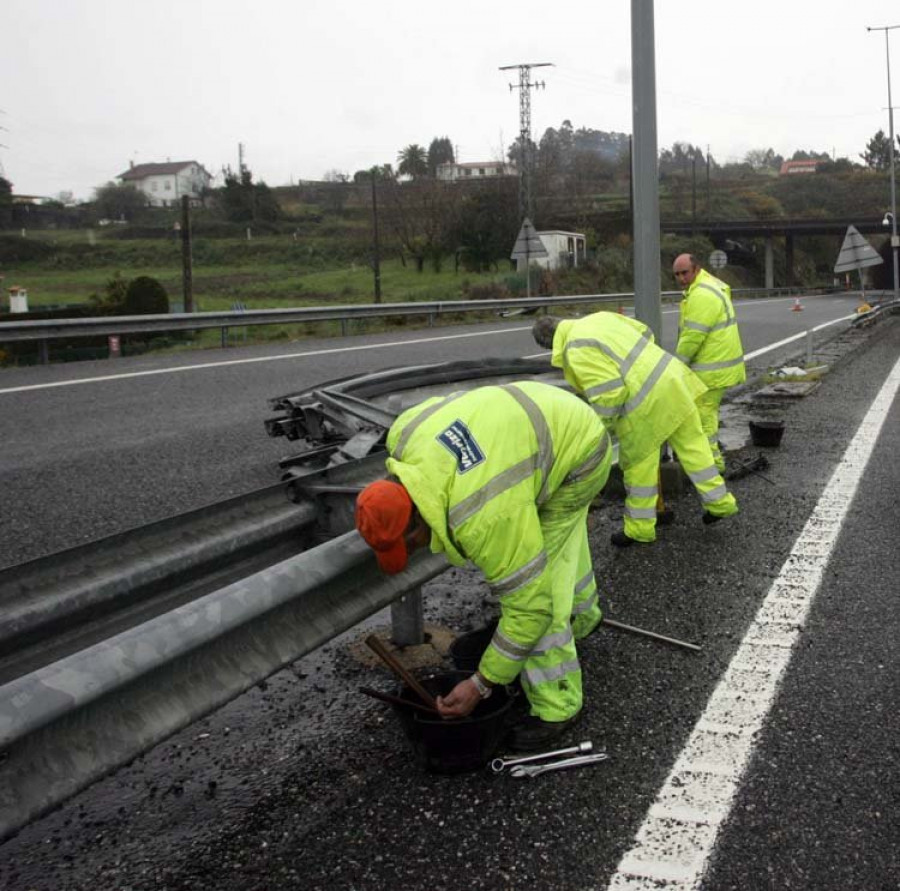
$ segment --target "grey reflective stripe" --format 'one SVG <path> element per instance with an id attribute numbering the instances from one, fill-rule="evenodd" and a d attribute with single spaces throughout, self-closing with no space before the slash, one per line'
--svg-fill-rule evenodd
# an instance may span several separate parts
<path id="1" fill-rule="evenodd" d="M 537 456 L 533 455 L 496 475 L 483 486 L 453 506 L 448 513 L 448 528 L 453 532 L 467 520 L 483 508 L 488 501 L 524 481 L 530 479 L 538 468 Z"/>
<path id="2" fill-rule="evenodd" d="M 694 484 L 698 484 L 709 481 L 719 475 L 719 469 L 712 465 L 702 470 L 688 473 L 689 477 Z"/>
<path id="3" fill-rule="evenodd" d="M 519 645 L 500 633 L 499 629 L 493 634 L 490 646 L 499 653 L 503 657 L 512 661 L 523 661 L 527 658 L 531 651 L 527 646 Z"/>
<path id="4" fill-rule="evenodd" d="M 546 419 L 537 404 L 519 388 L 513 385 L 503 385 L 499 388 L 511 395 L 525 411 L 531 422 L 537 439 L 539 467 L 542 473 L 541 488 L 536 501 L 539 506 L 548 498 L 547 491 L 549 483 L 550 472 L 555 462 L 555 457 L 552 438 Z"/>
<path id="5" fill-rule="evenodd" d="M 596 404 L 591 404 L 591 407 L 598 416 L 605 417 L 615 417 L 619 415 L 621 408 L 621 406 L 608 407 Z"/>
<path id="6" fill-rule="evenodd" d="M 658 487 L 655 485 L 651 486 L 626 486 L 626 497 L 656 497 L 658 493 Z"/>
<path id="7" fill-rule="evenodd" d="M 532 651 L 532 655 L 541 655 L 564 646 L 573 640 L 573 634 L 570 626 L 563 631 L 541 637 Z"/>
<path id="8" fill-rule="evenodd" d="M 683 354 L 677 353 L 674 356 L 682 362 L 689 365 L 691 361 L 690 358 Z"/>
<path id="9" fill-rule="evenodd" d="M 625 515 L 633 519 L 656 519 L 656 508 L 636 508 L 629 506 L 626 501 L 626 506 Z"/>
<path id="10" fill-rule="evenodd" d="M 577 582 L 574 589 L 574 593 L 577 595 L 589 587 L 594 581 L 594 573 L 592 569 L 579 580 Z"/>
<path id="11" fill-rule="evenodd" d="M 656 383 L 660 378 L 668 365 L 674 359 L 671 355 L 666 353 L 660 359 L 651 373 L 645 380 L 637 394 L 625 403 L 622 410 L 622 414 L 626 415 L 635 410 L 648 395 Z"/>
<path id="12" fill-rule="evenodd" d="M 518 590 L 540 576 L 547 566 L 547 555 L 543 550 L 539 555 L 508 576 L 495 582 L 490 585 L 492 591 L 499 596 L 505 596 Z"/>
<path id="13" fill-rule="evenodd" d="M 645 335 L 641 334 L 638 341 L 629 352 L 620 368 L 620 372 L 621 376 L 625 377 L 646 347 L 649 346 L 649 340 Z"/>
<path id="14" fill-rule="evenodd" d="M 558 681 L 571 674 L 581 670 L 579 661 L 576 659 L 558 665 L 541 669 L 526 669 L 522 672 L 528 683 L 533 686 L 540 683 Z"/>
<path id="15" fill-rule="evenodd" d="M 704 325 L 703 324 L 691 321 L 685 321 L 683 328 L 694 330 L 705 333 L 708 333 L 714 329 L 710 326 Z"/>
<path id="16" fill-rule="evenodd" d="M 744 359 L 743 355 L 737 358 L 714 363 L 698 364 L 691 365 L 693 371 L 709 371 L 732 367 L 743 364 Z"/>
<path id="17" fill-rule="evenodd" d="M 599 441 L 598 446 L 588 459 L 580 465 L 573 469 L 566 477 L 565 482 L 570 483 L 575 483 L 588 476 L 603 462 L 610 444 L 608 435 L 604 432 Z"/>
<path id="18" fill-rule="evenodd" d="M 710 444 L 714 444 L 717 448 L 718 446 L 718 438 L 717 434 L 713 434 L 708 436 L 708 440 Z"/>
<path id="19" fill-rule="evenodd" d="M 700 493 L 702 502 L 707 503 L 720 500 L 728 494 L 726 485 L 724 483 L 712 490 Z"/>
<path id="20" fill-rule="evenodd" d="M 589 399 L 607 392 L 615 390 L 625 386 L 625 381 L 621 378 L 616 378 L 605 383 L 589 388 L 584 391 L 584 395 Z"/>
<path id="21" fill-rule="evenodd" d="M 623 358 L 618 355 L 606 344 L 601 341 L 594 339 L 581 339 L 569 341 L 565 347 L 564 356 L 564 360 L 568 362 L 568 352 L 575 349 L 590 348 L 598 349 L 608 357 L 618 366 L 620 366 Z"/>
<path id="22" fill-rule="evenodd" d="M 724 322 L 718 323 L 710 328 L 710 332 L 721 330 L 733 326 L 737 324 L 736 318 L 731 318 Z"/>
<path id="23" fill-rule="evenodd" d="M 597 603 L 599 599 L 598 593 L 594 592 L 587 598 L 573 607 L 572 616 L 577 616 L 593 608 Z"/>
<path id="24" fill-rule="evenodd" d="M 425 409 L 412 419 L 403 429 L 391 455 L 396 460 L 401 460 L 402 453 L 408 441 L 412 434 L 421 424 L 435 413 L 451 402 L 465 395 L 465 390 L 452 394 Z"/>

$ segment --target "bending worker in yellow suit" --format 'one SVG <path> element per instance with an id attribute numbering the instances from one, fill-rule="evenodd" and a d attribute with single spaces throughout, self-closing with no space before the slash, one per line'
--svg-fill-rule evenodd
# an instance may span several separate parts
<path id="1" fill-rule="evenodd" d="M 501 605 L 500 623 L 475 672 L 437 702 L 443 718 L 465 717 L 497 684 L 506 685 L 519 676 L 531 711 L 513 728 L 509 745 L 518 751 L 538 750 L 561 735 L 574 722 L 582 707 L 582 676 L 574 642 L 594 630 L 601 617 L 587 536 L 587 509 L 609 477 L 612 447 L 601 423 L 584 401 L 560 388 L 530 380 L 499 386 L 487 386 L 426 401 L 400 414 L 387 435 L 389 479 L 371 483 L 357 497 L 356 522 L 359 532 L 376 553 L 382 571 L 396 573 L 406 566 L 409 552 L 429 542 L 432 553 L 443 553 L 452 564 L 462 566 L 469 560 L 482 571 Z"/>
<path id="2" fill-rule="evenodd" d="M 747 380 L 743 350 L 729 286 L 701 268 L 696 258 L 689 254 L 680 254 L 673 263 L 673 273 L 679 285 L 684 289 L 680 309 L 678 342 L 675 351 L 676 357 L 690 367 L 707 387 L 707 391 L 697 402 L 704 433 L 708 438 L 715 462 L 720 471 L 725 471 L 725 463 L 720 448 L 718 438 L 720 404 L 726 390 Z"/>
<path id="3" fill-rule="evenodd" d="M 561 320 L 548 316 L 540 317 L 532 328 L 536 343 L 552 350 L 551 364 L 563 369 L 566 380 L 585 396 L 607 428 L 616 435 L 619 445 L 619 460 L 626 488 L 624 530 L 611 535 L 612 543 L 620 547 L 655 541 L 656 530 L 660 448 L 665 441 L 671 442 L 704 507 L 703 521 L 708 524 L 737 512 L 737 505 L 717 468 L 703 432 L 695 400 L 705 392 L 705 386 L 685 365 L 655 344 L 652 332 L 645 324 L 617 313 L 600 312 L 575 320 Z"/>

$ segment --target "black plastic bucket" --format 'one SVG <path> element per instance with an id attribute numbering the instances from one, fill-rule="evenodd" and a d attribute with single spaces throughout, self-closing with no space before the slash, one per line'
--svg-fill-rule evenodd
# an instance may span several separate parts
<path id="1" fill-rule="evenodd" d="M 483 653 L 490 643 L 498 623 L 495 621 L 484 627 L 458 636 L 450 646 L 449 653 L 455 667 L 461 671 L 474 672 L 477 668 Z"/>
<path id="2" fill-rule="evenodd" d="M 398 705 L 394 706 L 419 765 L 429 771 L 437 773 L 455 773 L 483 768 L 496 754 L 508 729 L 508 714 L 514 701 L 508 690 L 497 685 L 488 699 L 482 701 L 467 718 L 455 720 L 444 720 L 439 717 L 431 718 L 428 714 Z M 469 676 L 470 671 L 453 671 L 422 678 L 421 682 L 432 695 L 446 695 L 461 680 Z M 416 694 L 404 685 L 399 694 L 404 698 L 417 701 Z"/>
<path id="3" fill-rule="evenodd" d="M 761 447 L 779 447 L 784 433 L 785 425 L 784 421 L 778 420 L 750 420 L 749 427 L 753 445 Z"/>

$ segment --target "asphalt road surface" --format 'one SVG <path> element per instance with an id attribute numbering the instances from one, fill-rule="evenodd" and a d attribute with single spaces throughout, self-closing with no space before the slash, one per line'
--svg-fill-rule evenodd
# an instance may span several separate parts
<path id="1" fill-rule="evenodd" d="M 580 645 L 587 694 L 584 718 L 570 741 L 588 739 L 611 756 L 602 764 L 527 780 L 478 772 L 446 777 L 419 770 L 389 709 L 355 694 L 361 682 L 389 689 L 389 678 L 362 660 L 353 634 L 332 644 L 151 751 L 0 846 L 0 887 L 12 889 L 376 889 L 663 888 L 748 889 L 895 889 L 900 887 L 897 685 L 898 474 L 900 321 L 891 319 L 873 328 L 867 340 L 838 363 L 813 394 L 783 410 L 786 434 L 765 472 L 732 482 L 742 512 L 733 520 L 704 528 L 692 494 L 675 500 L 676 520 L 652 547 L 613 551 L 607 540 L 620 523 L 621 504 L 608 503 L 591 514 L 591 537 L 597 576 L 608 617 L 700 644 L 699 654 L 603 628 Z M 6 371 L 0 377 L 5 559 L 8 563 L 270 482 L 285 442 L 264 437 L 265 399 L 348 373 L 426 360 L 535 353 L 522 321 L 494 325 L 490 335 L 463 328 L 290 346 L 295 358 L 274 359 L 272 350 L 229 351 L 226 358 L 263 360 L 222 366 L 219 353 L 116 362 L 116 373 L 164 372 L 100 381 L 114 363 Z M 738 309 L 748 355 L 854 308 L 849 298 L 816 298 L 795 314 L 785 300 Z M 496 609 L 476 575 L 451 569 L 426 590 L 426 621 L 458 631 L 481 624 Z M 796 344 L 758 356 L 760 366 L 782 361 Z"/>

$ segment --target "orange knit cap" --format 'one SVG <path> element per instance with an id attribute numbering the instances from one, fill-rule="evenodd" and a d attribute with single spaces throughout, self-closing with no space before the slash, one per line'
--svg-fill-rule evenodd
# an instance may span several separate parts
<path id="1" fill-rule="evenodd" d="M 406 490 L 401 484 L 385 480 L 378 480 L 365 487 L 358 497 L 356 504 L 356 525 L 360 534 L 375 552 L 379 566 L 384 573 L 397 574 L 407 566 L 408 558 L 405 536 L 412 514 L 413 504 Z"/>

